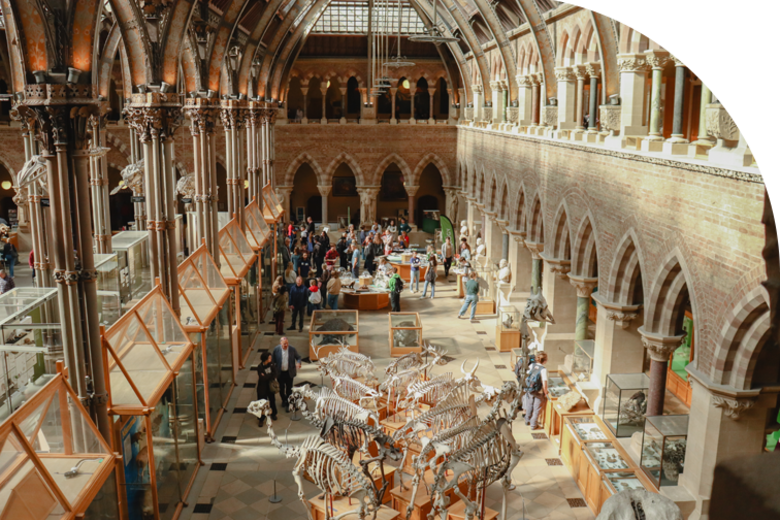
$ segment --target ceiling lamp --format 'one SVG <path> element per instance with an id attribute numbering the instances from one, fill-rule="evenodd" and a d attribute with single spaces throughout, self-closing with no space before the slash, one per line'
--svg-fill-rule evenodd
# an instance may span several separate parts
<path id="1" fill-rule="evenodd" d="M 1 182 L 0 184 L 0 188 L 1 186 L 3 190 L 9 190 L 12 186 L 11 182 L 7 180 Z"/>
<path id="2" fill-rule="evenodd" d="M 438 19 L 437 0 L 433 0 L 433 19 L 431 27 L 428 30 L 427 34 L 410 36 L 408 40 L 418 42 L 427 42 L 437 44 L 458 42 L 460 40 L 455 37 L 447 37 L 442 34 L 438 26 Z"/>

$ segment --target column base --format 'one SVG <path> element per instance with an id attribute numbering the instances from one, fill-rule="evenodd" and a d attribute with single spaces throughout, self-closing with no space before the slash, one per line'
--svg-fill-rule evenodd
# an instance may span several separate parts
<path id="1" fill-rule="evenodd" d="M 308 124 L 308 118 L 304 117 L 301 120 L 301 124 Z"/>
<path id="2" fill-rule="evenodd" d="M 583 141 L 585 137 L 586 131 L 584 128 L 577 128 L 569 133 L 569 139 L 573 141 Z"/>
<path id="3" fill-rule="evenodd" d="M 412 118 L 411 118 L 408 120 L 410 125 L 416 125 L 416 119 Z"/>
<path id="4" fill-rule="evenodd" d="M 716 142 L 704 139 L 700 139 L 688 145 L 688 157 L 695 158 L 701 156 L 706 157 L 709 153 L 710 149 L 715 146 L 715 143 Z"/>
<path id="5" fill-rule="evenodd" d="M 641 151 L 648 152 L 659 152 L 663 151 L 663 146 L 664 140 L 662 136 L 654 135 L 648 137 L 643 139 L 641 145 Z"/>
<path id="6" fill-rule="evenodd" d="M 327 118 L 323 117 L 322 119 L 321 117 L 320 123 L 323 124 L 323 125 L 328 123 L 328 122 Z"/>
<path id="7" fill-rule="evenodd" d="M 635 150 L 637 151 L 641 150 L 642 144 L 646 138 L 646 136 L 625 136 L 623 139 L 623 148 L 631 150 Z"/>
<path id="8" fill-rule="evenodd" d="M 390 120 L 390 124 L 392 125 L 396 125 L 398 124 L 398 120 L 395 118 L 391 118 Z"/>
<path id="9" fill-rule="evenodd" d="M 599 140 L 599 133 L 597 129 L 588 129 L 587 133 L 585 135 L 586 141 L 589 143 L 597 143 Z"/>
<path id="10" fill-rule="evenodd" d="M 346 124 L 347 122 L 346 118 L 342 117 L 341 119 L 340 117 L 339 124 Z"/>
<path id="11" fill-rule="evenodd" d="M 430 117 L 427 121 L 429 125 L 435 125 L 435 119 L 431 118 Z"/>
<path id="12" fill-rule="evenodd" d="M 663 153 L 673 155 L 687 155 L 689 145 L 688 141 L 684 139 L 680 140 L 672 140 L 676 138 L 671 138 L 664 142 L 662 149 Z"/>
<path id="13" fill-rule="evenodd" d="M 721 139 L 708 153 L 709 162 L 716 162 L 723 165 L 738 166 L 742 167 L 752 165 L 753 161 L 753 157 L 751 152 L 742 139 L 736 147 L 727 147 L 725 141 Z"/>

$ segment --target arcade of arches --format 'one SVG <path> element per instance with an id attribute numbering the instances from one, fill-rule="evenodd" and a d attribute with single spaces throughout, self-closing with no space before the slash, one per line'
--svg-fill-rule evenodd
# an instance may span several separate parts
<path id="1" fill-rule="evenodd" d="M 780 353 L 776 311 L 780 280 L 773 216 L 760 171 L 741 132 L 709 87 L 667 48 L 603 14 L 553 0 L 421 0 L 382 3 L 398 19 L 388 40 L 401 65 L 375 76 L 375 39 L 366 36 L 374 0 L 2 0 L 3 38 L 0 39 L 0 214 L 21 260 L 15 274 L 16 287 L 36 286 L 49 302 L 34 318 L 56 323 L 56 346 L 37 344 L 28 361 L 3 365 L 0 405 L 12 412 L 22 391 L 21 382 L 48 373 L 53 377 L 62 359 L 70 384 L 113 452 L 122 452 L 122 437 L 135 419 L 155 432 L 164 430 L 146 416 L 186 390 L 179 387 L 179 371 L 193 370 L 188 441 L 194 464 L 217 463 L 185 478 L 166 467 L 186 466 L 156 444 L 155 490 L 134 495 L 121 469 L 116 484 L 123 518 L 306 518 L 291 467 L 245 411 L 254 394 L 260 352 L 273 347 L 272 281 L 284 272 L 284 233 L 288 223 L 310 217 L 335 243 L 348 226 L 408 218 L 413 243 L 439 245 L 438 215 L 449 217 L 482 265 L 483 286 L 498 288 L 496 268 L 504 260 L 511 268 L 478 320 L 456 320 L 461 303 L 455 276 L 439 268 L 436 298 L 418 302 L 418 293 L 401 293 L 404 309 L 420 313 L 426 340 L 445 344 L 456 361 L 483 357 L 478 376 L 488 386 L 514 380 L 514 355 L 500 347 L 502 308 L 515 307 L 521 315 L 529 297 L 541 292 L 552 316 L 539 339 L 548 355 L 548 372 L 558 371 L 583 398 L 582 412 L 601 417 L 614 405 L 614 376 L 632 374 L 648 383 L 625 388 L 620 406 L 641 389 L 647 417 L 685 416 L 677 435 L 688 438 L 673 477 L 655 483 L 641 468 L 644 416 L 633 437 L 607 432 L 647 489 L 675 501 L 685 519 L 715 518 L 715 466 L 754 455 L 758 468 L 780 447 Z M 594 518 L 607 495 L 579 477 L 570 455 L 561 451 L 566 423 L 548 428 L 546 437 L 515 421 L 514 431 L 525 456 L 512 475 L 517 488 L 508 514 L 517 518 L 528 507 L 528 518 Z M 117 256 L 117 324 L 143 320 L 151 342 L 162 341 L 139 310 L 159 296 L 196 354 L 176 365 L 159 351 L 166 375 L 150 394 L 126 384 L 134 406 L 117 406 L 110 392 L 120 377 L 135 378 L 131 346 L 114 344 L 101 265 L 117 250 L 115 234 L 134 229 L 143 235 L 143 254 Z M 360 313 L 360 352 L 370 354 L 382 369 L 389 363 L 387 309 Z M 308 331 L 289 330 L 291 342 L 305 358 Z M 295 442 L 316 431 L 305 421 L 289 423 Z M 500 489 L 484 491 L 483 507 L 501 509 Z M 315 363 L 303 365 L 297 380 L 320 381 Z M 435 32 L 447 38 L 438 46 L 418 36 Z M 268 499 L 277 484 L 283 501 L 272 506 Z M 7 488 L 6 468 L 0 465 L 0 494 Z M 198 316 L 197 305 L 214 305 L 214 310 Z M 547 422 L 561 418 L 548 406 Z"/>

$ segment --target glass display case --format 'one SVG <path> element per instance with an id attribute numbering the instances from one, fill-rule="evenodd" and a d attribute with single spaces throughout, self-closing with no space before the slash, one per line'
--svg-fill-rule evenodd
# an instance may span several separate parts
<path id="1" fill-rule="evenodd" d="M 271 209 L 278 223 L 284 215 L 284 209 L 271 185 L 267 183 L 267 185 L 263 187 L 262 192 L 265 202 Z"/>
<path id="2" fill-rule="evenodd" d="M 259 213 L 256 202 L 252 201 L 244 210 L 244 217 L 246 224 L 246 236 L 249 243 L 253 250 L 258 251 L 266 244 L 270 237 L 270 230 L 262 217 L 258 217 Z"/>
<path id="3" fill-rule="evenodd" d="M 645 423 L 640 464 L 645 473 L 656 487 L 678 485 L 679 475 L 683 473 L 685 460 L 689 415 L 648 416 Z"/>
<path id="4" fill-rule="evenodd" d="M 47 360 L 47 353 L 60 352 L 63 346 L 56 289 L 25 287 L 12 289 L 0 296 L 0 368 L 2 375 L 0 382 L 0 421 L 9 416 L 23 404 L 33 397 L 52 377 L 56 372 L 53 362 Z"/>
<path id="5" fill-rule="evenodd" d="M 567 418 L 567 423 L 571 425 L 572 431 L 580 441 L 584 442 L 593 441 L 599 441 L 608 440 L 608 436 L 603 430 L 601 425 L 595 416 L 591 416 L 589 417 L 575 417 Z"/>
<path id="6" fill-rule="evenodd" d="M 522 339 L 520 331 L 521 318 L 521 314 L 515 306 L 511 305 L 504 305 L 499 308 L 499 316 L 496 327 L 496 345 L 499 352 L 508 352 L 521 347 Z"/>
<path id="7" fill-rule="evenodd" d="M 647 399 L 649 384 L 649 377 L 643 373 L 635 373 L 633 374 L 608 374 L 606 381 L 606 392 L 603 401 L 602 419 L 616 437 L 628 437 L 637 432 L 643 431 L 647 407 Z"/>
<path id="8" fill-rule="evenodd" d="M 602 475 L 600 498 L 598 505 L 598 510 L 593 512 L 597 515 L 600 513 L 601 509 L 606 501 L 615 494 L 622 491 L 633 490 L 644 490 L 653 491 L 652 486 L 638 470 L 625 471 L 607 472 Z"/>
<path id="9" fill-rule="evenodd" d="M 144 295 L 152 289 L 152 283 L 150 269 L 148 247 L 148 231 L 123 231 L 112 236 L 112 251 L 117 254 L 118 259 L 121 302 L 125 304 Z"/>
<path id="10" fill-rule="evenodd" d="M 584 444 L 583 449 L 591 463 L 603 471 L 610 470 L 617 470 L 628 469 L 630 465 L 616 447 L 612 441 L 606 442 L 597 442 Z"/>
<path id="11" fill-rule="evenodd" d="M 564 375 L 559 372 L 548 372 L 548 389 L 551 399 L 557 399 L 570 392 L 571 389 Z"/>
<path id="12" fill-rule="evenodd" d="M 241 342 L 241 350 L 240 357 L 242 361 L 242 365 L 246 365 L 247 359 L 258 333 L 258 329 L 260 320 L 260 293 L 259 262 L 255 261 L 247 272 L 241 283 L 239 292 L 241 301 L 240 304 L 241 313 L 240 318 Z"/>
<path id="13" fill-rule="evenodd" d="M 97 283 L 98 313 L 100 324 L 109 327 L 118 320 L 123 313 L 120 289 L 119 269 L 118 256 L 116 252 L 110 254 L 95 254 L 94 257 L 97 274 Z"/>
<path id="14" fill-rule="evenodd" d="M 359 352 L 359 333 L 358 311 L 354 310 L 315 310 L 312 315 L 309 331 L 309 357 L 312 362 L 322 357 L 326 357 L 330 352 L 336 352 L 343 346 L 354 352 Z"/>
<path id="15" fill-rule="evenodd" d="M 415 312 L 391 312 L 388 316 L 390 333 L 389 334 L 390 352 L 392 357 L 399 357 L 407 354 L 416 352 L 418 353 L 422 352 L 422 324 L 419 314 Z"/>
<path id="16" fill-rule="evenodd" d="M 560 452 L 561 458 L 565 465 L 576 479 L 578 477 L 582 456 L 582 446 L 587 443 L 592 442 L 603 442 L 611 439 L 606 432 L 606 428 L 601 421 L 593 414 L 584 416 L 570 416 L 563 419 L 563 426 L 561 436 Z"/>
<path id="17" fill-rule="evenodd" d="M 225 280 L 217 268 L 211 256 L 203 244 L 178 267 L 178 275 L 181 321 L 184 327 L 206 328 L 217 313 L 219 308 L 228 297 L 230 290 Z"/>
<path id="18" fill-rule="evenodd" d="M 479 286 L 479 299 L 477 306 L 476 315 L 486 316 L 487 315 L 491 316 L 496 314 L 496 297 L 495 278 L 497 270 L 495 265 L 489 263 L 483 267 L 478 264 L 473 264 L 477 275 L 477 279 Z"/>
<path id="19" fill-rule="evenodd" d="M 109 413 L 114 416 L 114 445 L 121 448 L 125 465 L 120 480 L 126 492 L 129 518 L 145 518 L 147 506 L 155 510 L 155 518 L 169 520 L 180 512 L 200 464 L 195 400 L 193 364 L 193 345 L 158 286 L 106 332 L 104 339 L 104 365 L 108 383 Z"/>
<path id="20" fill-rule="evenodd" d="M 588 505 L 594 512 L 599 510 L 600 506 L 602 477 L 604 473 L 630 469 L 629 459 L 615 441 L 608 441 L 604 442 L 590 442 L 582 445 L 582 458 L 576 480 Z"/>
<path id="21" fill-rule="evenodd" d="M 62 373 L 58 373 L 11 417 L 0 426 L 0 517 L 10 520 L 42 520 L 90 518 L 89 512 L 99 511 L 101 520 L 118 520 L 120 516 L 116 483 L 112 476 L 116 473 L 117 460 L 109 446 L 104 441 L 84 408 Z"/>
<path id="22" fill-rule="evenodd" d="M 575 381 L 580 382 L 589 381 L 593 370 L 593 362 L 595 350 L 595 340 L 575 340 L 575 347 L 573 356 L 572 373 L 572 377 Z"/>
<path id="23" fill-rule="evenodd" d="M 245 235 L 241 230 L 236 219 L 233 219 L 221 229 L 218 235 L 219 241 L 219 247 L 221 259 L 220 266 L 221 273 L 229 285 L 238 285 L 254 261 L 255 255 Z"/>

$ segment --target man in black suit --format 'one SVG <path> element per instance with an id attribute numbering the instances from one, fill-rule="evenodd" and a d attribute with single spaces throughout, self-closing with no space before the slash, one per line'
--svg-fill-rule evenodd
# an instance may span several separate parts
<path id="1" fill-rule="evenodd" d="M 297 369 L 301 368 L 301 358 L 294 347 L 290 346 L 287 337 L 281 337 L 280 344 L 275 347 L 272 357 L 273 361 L 276 365 L 279 376 L 278 379 L 283 408 L 288 410 L 289 404 L 289 396 L 291 395 L 294 379 L 297 374 Z"/>

